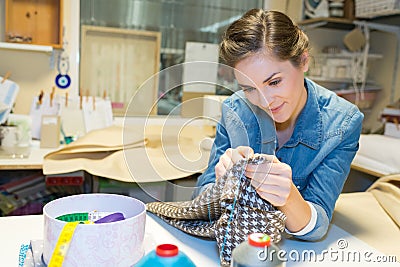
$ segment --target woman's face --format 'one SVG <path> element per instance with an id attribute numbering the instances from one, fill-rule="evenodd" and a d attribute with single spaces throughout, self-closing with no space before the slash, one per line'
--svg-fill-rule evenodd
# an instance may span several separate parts
<path id="1" fill-rule="evenodd" d="M 240 61 L 236 64 L 234 72 L 238 83 L 244 92 L 248 100 L 252 103 L 265 111 L 273 118 L 276 123 L 295 122 L 298 115 L 306 103 L 307 93 L 304 84 L 304 72 L 308 70 L 308 59 L 304 60 L 304 65 L 298 68 L 294 67 L 289 61 L 278 61 L 269 56 L 264 53 L 257 53 L 246 58 Z"/>

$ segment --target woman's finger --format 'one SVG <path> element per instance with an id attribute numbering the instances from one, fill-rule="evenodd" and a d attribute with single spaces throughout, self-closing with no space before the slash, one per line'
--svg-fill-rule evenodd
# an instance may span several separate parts
<path id="1" fill-rule="evenodd" d="M 221 161 L 219 162 L 215 165 L 215 171 L 216 179 L 218 179 L 223 176 L 226 172 L 227 170 L 222 162 Z"/>
<path id="2" fill-rule="evenodd" d="M 245 158 L 237 149 L 234 149 L 232 152 L 231 161 L 234 163 L 236 163 L 241 160 Z"/>
<path id="3" fill-rule="evenodd" d="M 287 194 L 290 192 L 291 182 L 289 179 L 283 177 L 275 176 L 267 176 L 261 181 L 254 179 L 251 180 L 251 185 L 252 183 L 253 187 L 260 191 L 266 192 L 274 194 Z"/>
<path id="4" fill-rule="evenodd" d="M 248 172 L 249 176 L 247 177 L 254 177 L 254 175 L 258 173 L 263 174 L 272 174 L 279 175 L 287 177 L 291 177 L 291 168 L 288 164 L 277 162 L 279 163 L 264 162 L 266 163 L 258 164 L 248 164 L 246 167 L 246 172 Z"/>
<path id="5" fill-rule="evenodd" d="M 232 157 L 232 155 L 224 154 L 220 157 L 219 163 L 220 162 L 224 165 L 225 169 L 229 169 L 233 164 Z"/>
<path id="6" fill-rule="evenodd" d="M 254 152 L 252 148 L 247 146 L 240 146 L 236 148 L 236 150 L 242 157 L 243 158 L 250 158 L 254 156 Z"/>
<path id="7" fill-rule="evenodd" d="M 257 191 L 260 197 L 266 200 L 272 204 L 273 206 L 277 207 L 285 205 L 287 201 L 287 199 L 278 195 L 268 193 L 260 191 Z"/>
<path id="8" fill-rule="evenodd" d="M 217 179 L 224 175 L 228 169 L 229 169 L 236 163 L 244 158 L 248 158 L 253 156 L 254 152 L 252 148 L 244 146 L 240 146 L 235 149 L 229 148 L 228 148 L 225 152 L 220 158 L 218 163 L 215 166 L 215 174 Z"/>
<path id="9" fill-rule="evenodd" d="M 266 175 L 267 174 L 271 172 L 272 164 L 270 163 L 264 163 L 262 164 L 248 164 L 246 167 L 246 176 L 250 178 L 251 177 L 252 177 L 256 174 Z"/>

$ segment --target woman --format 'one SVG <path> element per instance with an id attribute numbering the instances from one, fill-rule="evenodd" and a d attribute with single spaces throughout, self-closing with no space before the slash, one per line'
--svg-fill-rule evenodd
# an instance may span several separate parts
<path id="1" fill-rule="evenodd" d="M 302 240 L 318 240 L 326 234 L 335 204 L 350 170 L 350 165 L 358 149 L 358 142 L 362 126 L 363 115 L 356 106 L 339 97 L 332 92 L 304 77 L 309 65 L 309 39 L 284 13 L 253 9 L 229 26 L 220 45 L 220 55 L 226 64 L 234 68 L 234 74 L 242 90 L 234 94 L 225 101 L 222 110 L 222 118 L 218 127 L 207 170 L 198 179 L 198 193 L 221 177 L 237 160 L 261 153 L 271 161 L 260 165 L 247 165 L 245 173 L 260 196 L 275 206 L 287 216 L 286 231 Z"/>

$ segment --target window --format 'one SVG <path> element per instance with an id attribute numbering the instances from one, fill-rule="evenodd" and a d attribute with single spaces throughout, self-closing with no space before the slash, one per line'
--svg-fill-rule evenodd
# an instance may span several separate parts
<path id="1" fill-rule="evenodd" d="M 81 25 L 89 25 L 161 32 L 161 41 L 160 70 L 164 69 L 177 64 L 183 63 L 185 59 L 185 48 L 186 42 L 200 42 L 217 44 L 220 40 L 221 34 L 230 23 L 237 19 L 248 10 L 252 8 L 261 8 L 264 2 L 260 0 L 166 0 L 81 0 L 80 9 L 81 13 L 80 18 Z M 179 113 L 179 109 L 174 108 L 181 103 L 182 97 L 182 89 L 180 86 L 167 92 L 163 92 L 163 84 L 161 80 L 159 84 L 159 93 L 160 99 L 158 103 L 158 115 L 170 114 L 172 110 Z M 216 88 L 216 94 L 226 94 L 228 90 L 223 90 L 223 88 Z"/>

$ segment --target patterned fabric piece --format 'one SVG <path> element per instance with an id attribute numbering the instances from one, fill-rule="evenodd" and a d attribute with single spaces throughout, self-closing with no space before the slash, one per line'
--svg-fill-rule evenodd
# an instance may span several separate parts
<path id="1" fill-rule="evenodd" d="M 284 231 L 286 216 L 274 207 L 268 202 L 258 196 L 249 179 L 244 176 L 245 168 L 247 164 L 259 164 L 265 162 L 264 157 L 257 157 L 250 159 L 244 159 L 235 164 L 225 175 L 217 180 L 215 184 L 205 189 L 201 194 L 191 201 L 171 202 L 154 202 L 146 204 L 147 210 L 157 215 L 168 223 L 181 230 L 190 234 L 203 237 L 208 237 L 212 239 L 216 239 L 220 253 L 221 266 L 229 266 L 231 259 L 232 250 L 242 242 L 246 240 L 248 235 L 255 232 L 261 232 L 270 235 L 272 241 L 276 243 L 281 240 L 281 232 Z"/>

